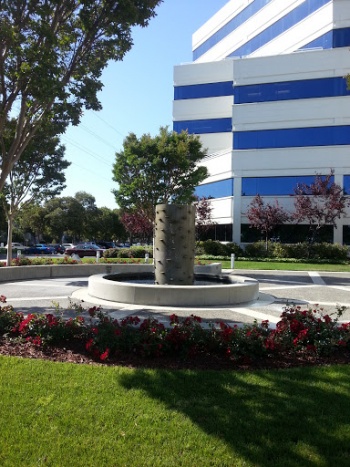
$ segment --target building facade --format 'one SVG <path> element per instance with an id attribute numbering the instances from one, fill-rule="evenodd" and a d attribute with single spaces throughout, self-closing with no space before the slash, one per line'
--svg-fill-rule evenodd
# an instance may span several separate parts
<path id="1" fill-rule="evenodd" d="M 200 136 L 208 155 L 203 161 L 211 174 L 197 190 L 198 196 L 211 196 L 215 226 L 211 237 L 241 244 L 252 240 L 246 213 L 255 195 L 259 193 L 268 204 L 278 199 L 280 205 L 289 211 L 293 210 L 293 193 L 297 183 L 311 183 L 316 174 L 328 175 L 332 169 L 334 180 L 350 196 L 350 94 L 344 78 L 350 71 L 350 0 L 231 0 L 194 34 L 192 42 L 193 62 L 176 66 L 174 72 L 173 127 L 175 131 L 187 130 Z M 327 239 L 339 243 L 350 244 L 350 212 L 337 222 L 337 228 L 326 229 Z M 281 236 L 287 241 L 304 236 L 307 226 L 285 226 Z"/>

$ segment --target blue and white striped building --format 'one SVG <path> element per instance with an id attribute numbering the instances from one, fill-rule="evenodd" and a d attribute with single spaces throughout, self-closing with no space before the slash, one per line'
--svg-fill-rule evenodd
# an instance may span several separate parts
<path id="1" fill-rule="evenodd" d="M 246 211 L 254 196 L 258 193 L 270 204 L 277 198 L 280 204 L 289 210 L 293 209 L 292 193 L 297 182 L 310 183 L 316 173 L 327 174 L 334 168 L 334 179 L 350 196 L 350 95 L 344 77 L 350 73 L 350 0 L 231 0 L 193 35 L 193 62 L 174 67 L 173 129 L 179 131 L 185 129 L 200 136 L 208 155 L 203 161 L 211 175 L 197 190 L 198 195 L 213 196 L 213 216 L 216 223 L 215 233 L 216 239 L 243 243 L 250 240 Z M 350 244 L 350 211 L 348 216 L 338 221 L 338 228 L 329 232 L 334 242 Z M 289 232 L 294 235 L 301 227 L 290 227 Z"/>

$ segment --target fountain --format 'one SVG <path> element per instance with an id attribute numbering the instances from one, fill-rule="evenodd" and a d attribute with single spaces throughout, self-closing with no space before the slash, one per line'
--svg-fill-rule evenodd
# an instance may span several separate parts
<path id="1" fill-rule="evenodd" d="M 218 274 L 216 269 L 208 267 L 209 271 L 204 274 L 195 273 L 194 261 L 195 245 L 195 207 L 190 205 L 175 205 L 161 204 L 156 206 L 155 235 L 154 265 L 143 265 L 127 271 L 120 267 L 120 272 L 109 274 L 102 274 L 90 276 L 88 286 L 88 294 L 93 297 L 109 301 L 135 305 L 189 307 L 216 306 L 240 304 L 257 300 L 259 293 L 258 281 L 246 277 L 229 274 Z"/>

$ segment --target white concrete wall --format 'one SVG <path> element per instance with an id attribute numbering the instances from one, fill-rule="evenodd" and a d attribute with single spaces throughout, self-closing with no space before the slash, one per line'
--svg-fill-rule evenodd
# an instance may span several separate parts
<path id="1" fill-rule="evenodd" d="M 296 128 L 346 125 L 350 125 L 350 96 L 344 97 L 336 97 L 282 101 L 242 104 L 233 106 L 233 131 L 246 131 L 270 129 L 277 129 Z"/>
<path id="2" fill-rule="evenodd" d="M 262 57 L 237 60 L 234 63 L 234 86 L 255 84 L 272 83 L 287 81 L 314 79 L 330 77 L 342 77 L 349 73 L 350 65 L 350 52 L 348 48 L 341 48 L 337 49 L 332 49 L 300 52 L 296 52 L 288 55 L 281 55 L 266 57 Z"/>
<path id="3" fill-rule="evenodd" d="M 173 111 L 177 121 L 182 120 L 196 120 L 205 119 L 226 118 L 230 118 L 232 115 L 233 96 L 222 96 L 220 97 L 204 98 L 179 100 L 175 100 L 173 104 Z"/>
<path id="4" fill-rule="evenodd" d="M 228 59 L 220 62 L 200 63 L 199 64 L 189 63 L 176 66 L 174 68 L 173 76 L 174 86 L 180 86 L 220 82 L 231 81 L 233 80 L 234 70 L 234 59 Z"/>

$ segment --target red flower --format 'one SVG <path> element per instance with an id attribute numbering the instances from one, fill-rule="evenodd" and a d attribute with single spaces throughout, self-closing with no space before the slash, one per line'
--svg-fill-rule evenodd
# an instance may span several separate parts
<path id="1" fill-rule="evenodd" d="M 202 318 L 198 316 L 194 315 L 191 315 L 192 319 L 197 322 L 200 323 L 202 322 Z"/>
<path id="2" fill-rule="evenodd" d="M 100 360 L 104 361 L 105 360 L 108 358 L 110 350 L 108 349 L 110 348 L 106 348 L 105 352 L 103 352 L 100 356 Z"/>
<path id="3" fill-rule="evenodd" d="M 96 327 L 94 327 L 91 329 L 94 334 L 97 335 L 99 332 L 98 328 Z"/>
<path id="4" fill-rule="evenodd" d="M 94 317 L 96 313 L 97 307 L 95 306 L 88 309 L 89 316 L 90 315 L 92 317 Z"/>
<path id="5" fill-rule="evenodd" d="M 91 338 L 86 342 L 85 347 L 87 351 L 90 351 L 92 346 L 93 346 L 93 339 Z"/>
<path id="6" fill-rule="evenodd" d="M 179 322 L 179 319 L 177 315 L 176 314 L 172 314 L 171 316 L 170 314 L 169 321 L 170 319 L 170 324 L 174 324 Z"/>
<path id="7" fill-rule="evenodd" d="M 315 345 L 310 344 L 309 343 L 306 347 L 307 350 L 312 352 L 316 352 L 316 348 Z"/>

